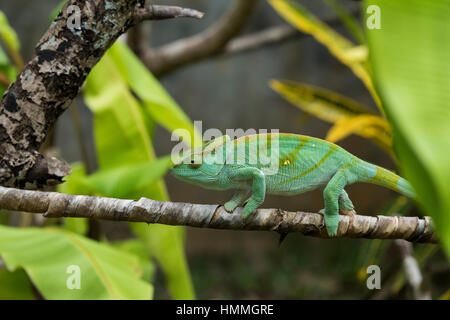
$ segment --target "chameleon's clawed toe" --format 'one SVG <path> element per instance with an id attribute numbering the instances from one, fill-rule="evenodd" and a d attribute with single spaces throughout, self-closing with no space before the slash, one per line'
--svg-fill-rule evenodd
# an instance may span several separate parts
<path id="1" fill-rule="evenodd" d="M 231 213 L 236 209 L 238 205 L 234 204 L 236 203 L 230 202 L 226 202 L 224 205 L 224 209 L 229 213 Z"/>

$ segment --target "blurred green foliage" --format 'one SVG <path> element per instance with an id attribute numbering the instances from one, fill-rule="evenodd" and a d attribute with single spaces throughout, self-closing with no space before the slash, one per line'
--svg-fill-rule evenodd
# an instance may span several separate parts
<path id="1" fill-rule="evenodd" d="M 450 257 L 450 171 L 449 150 L 445 147 L 450 145 L 450 110 L 449 106 L 450 80 L 450 21 L 446 14 L 450 13 L 450 0 L 435 1 L 405 0 L 394 1 L 382 0 L 380 1 L 365 1 L 366 5 L 377 5 L 381 14 L 381 29 L 366 30 L 370 52 L 370 59 L 377 88 L 382 98 L 386 113 L 394 133 L 394 149 L 399 161 L 399 166 L 417 191 L 419 202 L 424 211 L 435 219 L 436 227 L 442 243 Z"/>
<path id="2" fill-rule="evenodd" d="M 34 297 L 29 280 L 23 275 L 23 269 L 40 294 L 47 299 L 150 299 L 153 294 L 152 284 L 154 269 L 153 258 L 157 261 L 165 275 L 167 286 L 172 297 L 176 299 L 193 299 L 195 295 L 184 251 L 184 229 L 180 227 L 138 224 L 129 224 L 138 238 L 129 241 L 110 243 L 104 239 L 97 242 L 86 237 L 89 228 L 85 219 L 61 219 L 61 223 L 47 222 L 53 227 L 40 229 L 34 228 L 19 229 L 5 226 L 0 233 L 0 254 L 8 270 L 0 269 L 0 287 L 16 284 L 17 288 L 29 288 L 23 292 L 24 297 Z M 67 178 L 67 182 L 58 187 L 58 192 L 135 199 L 146 196 L 153 199 L 169 200 L 162 178 L 171 164 L 169 155 L 157 159 L 153 147 L 153 132 L 157 124 L 171 131 L 181 128 L 197 141 L 201 141 L 191 121 L 140 61 L 123 43 L 115 43 L 87 77 L 83 93 L 86 103 L 94 114 L 94 130 L 98 168 L 95 172 L 87 172 L 85 164 L 77 163 L 72 165 L 73 173 Z M 0 14 L 0 35 L 8 50 L 9 56 L 0 48 L 0 69 L 12 82 L 17 75 L 13 57 L 18 54 L 19 45 L 15 33 L 9 25 L 5 16 Z M 76 265 L 81 268 L 83 285 L 81 290 L 69 290 L 65 283 L 67 265 Z M 0 293 L 5 298 L 14 297 L 14 291 L 8 295 Z M 36 246 L 43 246 L 46 250 L 36 250 Z"/>

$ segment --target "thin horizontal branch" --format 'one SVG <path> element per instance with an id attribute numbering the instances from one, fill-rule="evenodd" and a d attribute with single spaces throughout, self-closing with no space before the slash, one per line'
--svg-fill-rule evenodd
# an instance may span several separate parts
<path id="1" fill-rule="evenodd" d="M 306 37 L 310 35 L 303 33 L 297 29 L 289 25 L 280 25 L 278 26 L 270 27 L 263 30 L 238 37 L 230 41 L 224 49 L 222 53 L 226 55 L 241 53 L 257 49 L 263 48 L 263 47 L 276 44 L 296 38 Z M 321 20 L 325 23 L 331 26 L 343 23 L 341 19 L 338 15 L 332 15 Z M 360 8 L 356 7 L 350 11 L 350 15 L 357 16 L 360 12 Z"/>
<path id="2" fill-rule="evenodd" d="M 154 49 L 148 48 L 143 56 L 143 60 L 147 67 L 157 76 L 159 76 L 185 64 L 199 60 L 218 53 L 223 49 L 230 40 L 240 33 L 248 20 L 251 12 L 259 1 L 257 0 L 234 0 L 234 3 L 229 11 L 225 13 L 219 21 L 204 31 L 196 35 L 178 40 Z"/>
<path id="3" fill-rule="evenodd" d="M 264 30 L 239 37 L 229 42 L 222 53 L 227 54 L 234 54 L 261 48 L 270 45 L 274 44 L 291 39 L 298 36 L 305 35 L 301 33 L 296 29 L 288 25 L 279 25 L 281 26 L 269 27 Z"/>
<path id="4" fill-rule="evenodd" d="M 32 191 L 0 187 L 0 208 L 8 210 L 42 213 L 46 217 L 50 218 L 63 217 L 73 217 L 136 222 L 140 222 L 187 226 L 205 228 L 240 230 L 257 230 L 276 231 L 282 233 L 299 232 L 305 235 L 323 238 L 329 238 L 323 223 L 323 215 L 317 213 L 299 212 L 289 212 L 278 209 L 258 209 L 256 213 L 245 220 L 240 216 L 242 208 L 238 208 L 231 214 L 225 211 L 223 206 L 159 201 L 143 198 L 137 201 L 78 195 L 71 195 L 53 192 Z M 337 237 L 384 239 L 403 239 L 415 242 L 435 243 L 436 239 L 432 221 L 430 217 L 419 218 L 415 217 L 389 216 L 368 216 L 356 215 L 350 216 L 340 215 L 339 227 Z"/>
<path id="5" fill-rule="evenodd" d="M 176 18 L 183 17 L 191 18 L 200 19 L 204 16 L 204 13 L 193 9 L 180 7 L 176 6 L 158 5 L 149 5 L 145 7 L 137 7 L 134 14 L 135 24 L 145 20 L 159 20 Z"/>

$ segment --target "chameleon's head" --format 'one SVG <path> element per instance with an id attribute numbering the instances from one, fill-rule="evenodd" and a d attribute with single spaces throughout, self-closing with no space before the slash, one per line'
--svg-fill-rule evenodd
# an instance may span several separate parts
<path id="1" fill-rule="evenodd" d="M 204 187 L 211 188 L 219 187 L 218 182 L 220 174 L 224 166 L 224 161 L 217 161 L 216 154 L 216 149 L 220 147 L 225 141 L 229 141 L 229 137 L 225 138 L 218 138 L 212 141 L 203 147 L 193 149 L 188 151 L 177 159 L 173 161 L 173 165 L 171 169 L 172 174 L 179 179 L 186 182 Z"/>

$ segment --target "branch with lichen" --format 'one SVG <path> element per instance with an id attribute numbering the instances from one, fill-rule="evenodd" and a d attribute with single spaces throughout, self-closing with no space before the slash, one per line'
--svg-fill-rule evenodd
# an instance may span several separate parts
<path id="1" fill-rule="evenodd" d="M 0 149 L 2 153 L 0 157 L 0 185 L 23 188 L 37 188 L 62 182 L 63 177 L 70 174 L 70 168 L 65 162 L 55 158 L 46 158 L 38 151 L 55 124 L 58 118 L 69 106 L 78 93 L 88 74 L 118 37 L 128 29 L 143 20 L 155 20 L 182 17 L 201 18 L 202 14 L 195 10 L 176 7 L 151 5 L 147 7 L 139 6 L 137 0 L 118 0 L 114 1 L 98 0 L 68 0 L 35 48 L 35 55 L 25 66 L 14 83 L 9 86 L 0 103 Z M 79 9 L 74 12 L 68 7 Z"/>
<path id="2" fill-rule="evenodd" d="M 71 217 L 121 221 L 155 223 L 170 225 L 179 225 L 203 228 L 239 230 L 256 230 L 275 231 L 283 234 L 297 232 L 310 236 L 322 238 L 328 238 L 323 219 L 323 215 L 318 213 L 298 212 L 290 212 L 277 209 L 259 209 L 245 220 L 241 216 L 242 208 L 238 208 L 231 214 L 225 211 L 223 206 L 159 201 L 143 198 L 139 200 L 129 200 L 79 195 L 73 195 L 51 192 L 32 191 L 0 187 L 0 208 L 2 209 L 43 214 L 46 218 Z M 436 239 L 433 224 L 430 217 L 374 216 L 352 215 L 353 216 L 340 215 L 339 227 L 337 237 L 381 239 L 403 239 L 413 242 L 436 243 Z"/>

